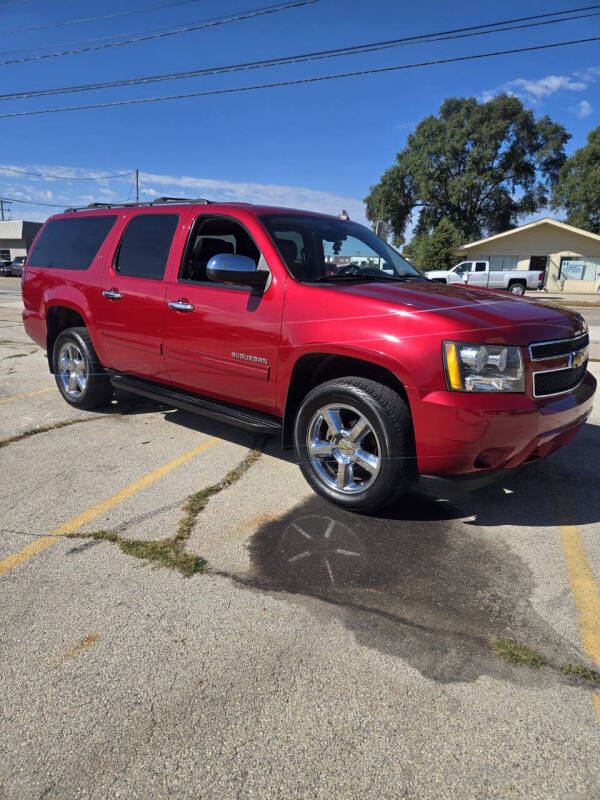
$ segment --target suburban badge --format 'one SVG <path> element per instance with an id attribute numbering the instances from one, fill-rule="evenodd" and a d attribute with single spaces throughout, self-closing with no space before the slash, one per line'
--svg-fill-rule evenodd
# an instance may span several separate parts
<path id="1" fill-rule="evenodd" d="M 257 356 L 240 353 L 232 351 L 231 356 L 239 360 L 248 361 L 265 365 L 268 365 L 268 361 L 266 358 Z"/>

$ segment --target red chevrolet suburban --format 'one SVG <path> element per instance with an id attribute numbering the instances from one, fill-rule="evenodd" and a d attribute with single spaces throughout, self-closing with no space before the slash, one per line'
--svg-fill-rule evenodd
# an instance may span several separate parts
<path id="1" fill-rule="evenodd" d="M 589 336 L 580 314 L 495 291 L 430 282 L 371 230 L 347 218 L 273 207 L 161 197 L 146 205 L 100 205 L 66 211 L 49 219 L 36 238 L 23 273 L 24 326 L 31 338 L 47 351 L 49 367 L 66 402 L 86 410 L 108 404 L 116 387 L 259 432 L 281 435 L 284 447 L 292 447 L 308 484 L 331 501 L 361 512 L 383 507 L 409 488 L 420 474 L 474 477 L 539 460 L 569 441 L 583 425 L 591 411 L 596 382 L 587 369 Z"/>

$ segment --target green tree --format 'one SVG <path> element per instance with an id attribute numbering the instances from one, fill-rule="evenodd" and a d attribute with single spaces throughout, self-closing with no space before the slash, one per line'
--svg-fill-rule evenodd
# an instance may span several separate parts
<path id="1" fill-rule="evenodd" d="M 415 233 L 431 233 L 445 216 L 467 240 L 499 232 L 515 226 L 520 214 L 533 213 L 548 203 L 549 193 L 565 160 L 564 146 L 570 137 L 565 128 L 545 116 L 537 118 L 518 98 L 504 94 L 482 103 L 473 98 L 449 98 L 442 104 L 438 116 L 425 117 L 408 138 L 406 147 L 396 155 L 396 163 L 385 172 L 366 198 L 367 216 L 370 220 L 382 219 L 390 224 L 395 237 L 402 236 L 414 211 L 419 211 Z"/>
<path id="2" fill-rule="evenodd" d="M 457 264 L 456 249 L 461 243 L 462 235 L 448 218 L 444 216 L 431 234 L 423 231 L 416 235 L 405 249 L 413 264 L 421 271 L 438 269 L 446 270 Z"/>
<path id="3" fill-rule="evenodd" d="M 586 145 L 576 151 L 564 164 L 559 172 L 558 181 L 554 188 L 552 199 L 553 208 L 566 210 L 568 223 L 600 235 L 600 125 L 588 134 Z"/>

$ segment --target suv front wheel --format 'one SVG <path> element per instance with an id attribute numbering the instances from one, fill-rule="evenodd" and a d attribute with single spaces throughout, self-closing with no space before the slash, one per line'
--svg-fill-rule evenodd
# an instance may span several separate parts
<path id="1" fill-rule="evenodd" d="M 72 406 L 88 410 L 109 404 L 113 395 L 113 388 L 95 352 L 88 332 L 85 327 L 74 327 L 63 330 L 56 339 L 53 350 L 53 363 L 55 380 L 64 399 Z"/>
<path id="2" fill-rule="evenodd" d="M 416 477 L 416 461 L 410 411 L 404 399 L 390 388 L 372 380 L 354 377 L 346 377 L 326 382 L 313 389 L 302 402 L 296 417 L 294 435 L 296 457 L 303 475 L 314 490 L 336 504 L 357 511 L 369 511 L 386 506 L 410 489 Z"/>

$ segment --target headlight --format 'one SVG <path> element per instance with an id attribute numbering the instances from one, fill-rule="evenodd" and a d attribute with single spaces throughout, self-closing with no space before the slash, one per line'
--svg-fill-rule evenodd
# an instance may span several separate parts
<path id="1" fill-rule="evenodd" d="M 525 388 L 522 354 L 519 347 L 454 342 L 444 341 L 443 346 L 445 371 L 448 388 L 457 391 L 482 392 L 524 392 Z"/>

